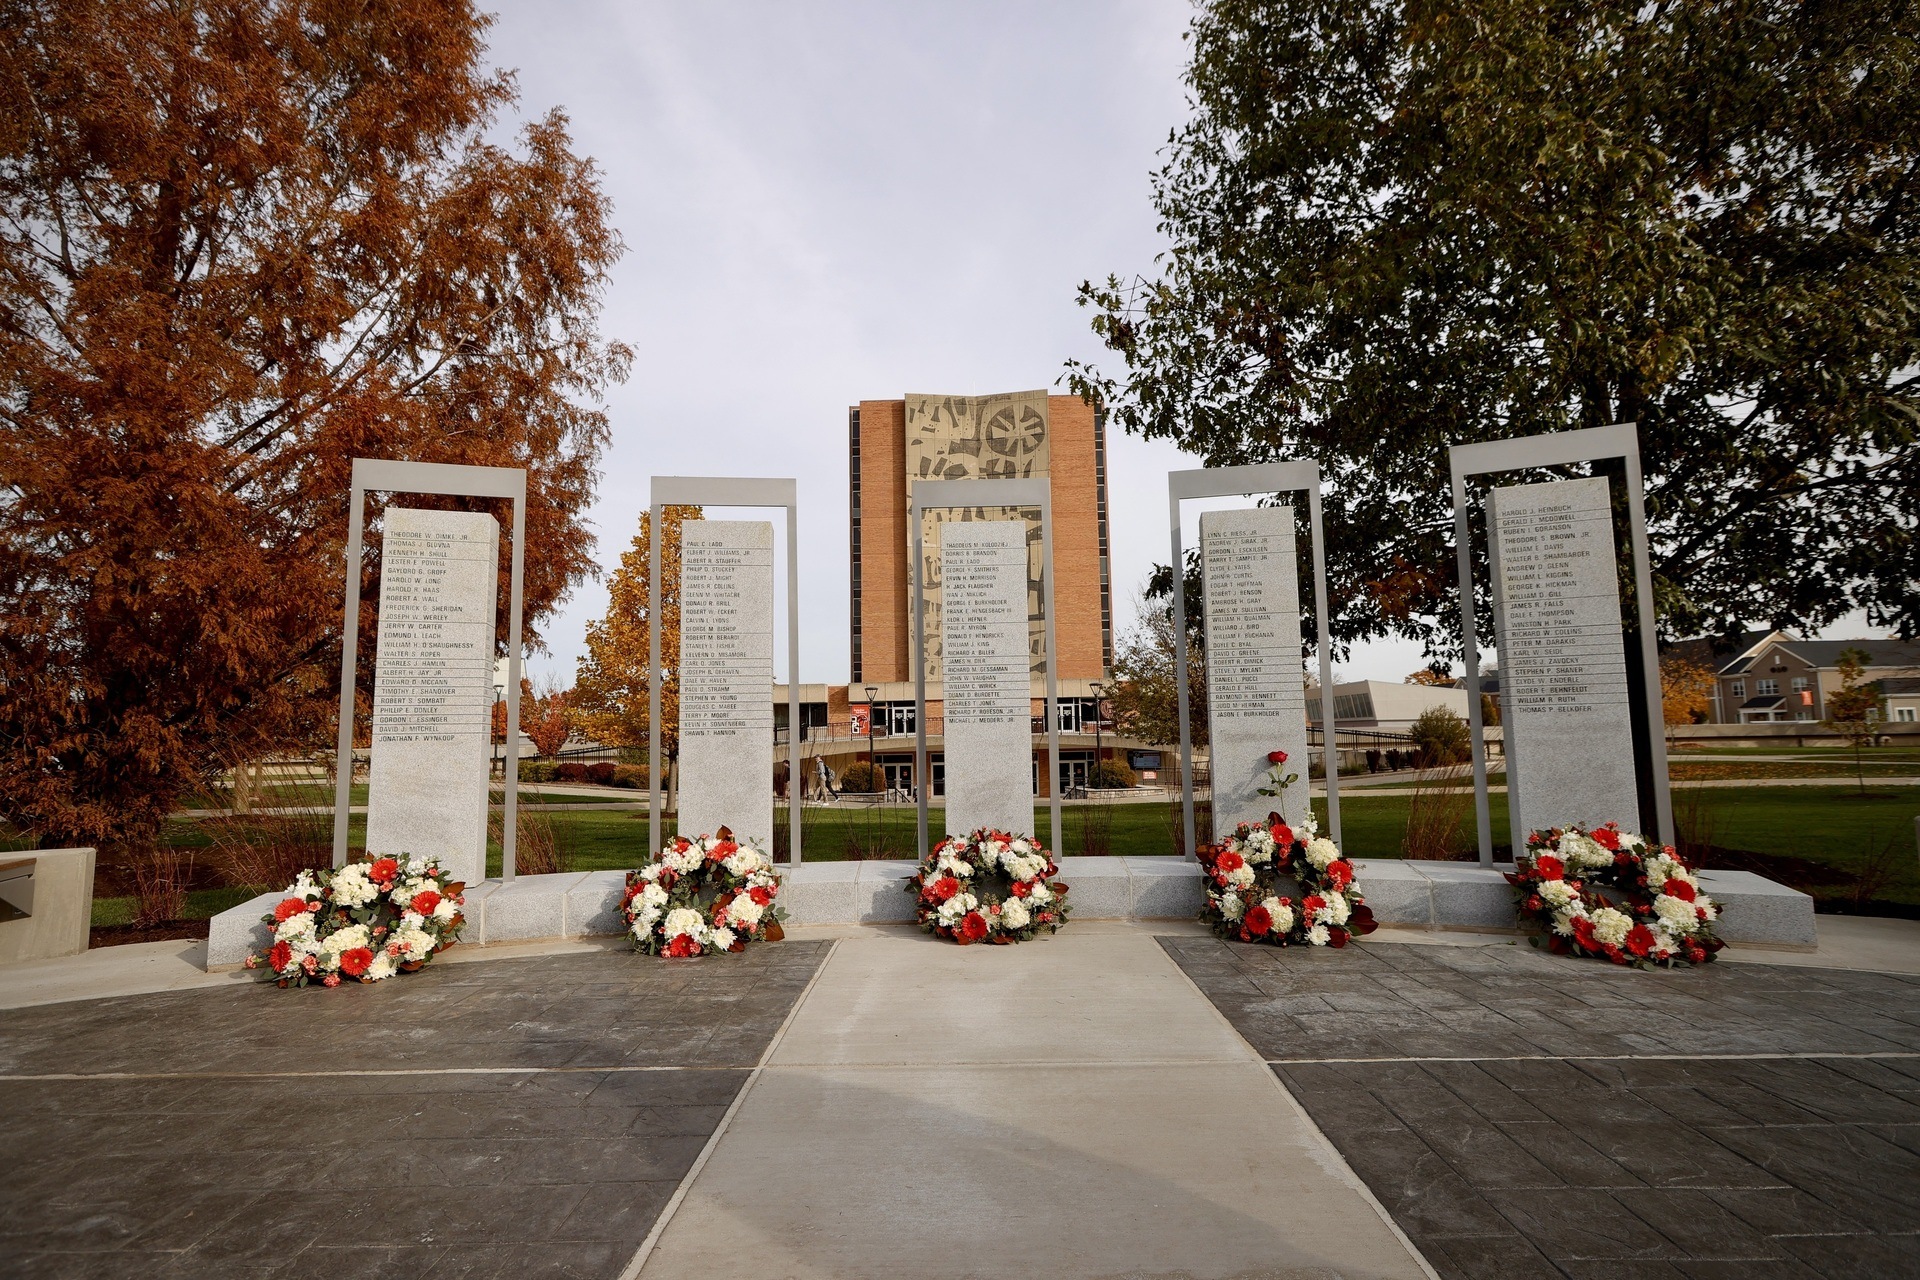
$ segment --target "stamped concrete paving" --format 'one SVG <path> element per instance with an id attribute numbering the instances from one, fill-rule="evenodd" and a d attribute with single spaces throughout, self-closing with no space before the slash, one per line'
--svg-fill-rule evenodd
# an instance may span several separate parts
<path id="1" fill-rule="evenodd" d="M 642 1277 L 1314 1277 L 1420 1277 L 1430 1274 L 1261 1063 L 1140 926 L 1090 921 L 1020 947 L 958 947 L 903 929 L 848 930 L 639 1272 Z"/>
<path id="2" fill-rule="evenodd" d="M 674 965 L 615 952 L 445 966 L 362 989 L 286 991 L 251 985 L 7 1011 L 0 1023 L 0 1272 L 9 1277 L 347 1277 L 616 1276 L 633 1255 L 825 955 L 826 943 L 795 942 Z"/>
<path id="3" fill-rule="evenodd" d="M 1745 965 L 1649 973 L 1549 956 L 1526 947 L 1362 946 L 1335 952 L 1234 946 L 1211 938 L 1167 937 L 1161 943 L 1264 1057 L 1436 1268 L 1449 1277 L 1774 1278 L 1920 1276 L 1920 977 Z"/>

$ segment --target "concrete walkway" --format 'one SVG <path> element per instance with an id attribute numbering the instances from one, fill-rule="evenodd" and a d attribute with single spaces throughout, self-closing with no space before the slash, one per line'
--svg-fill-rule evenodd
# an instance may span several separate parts
<path id="1" fill-rule="evenodd" d="M 1269 1070 L 1153 939 L 1169 927 L 1084 922 L 1024 946 L 959 948 L 905 928 L 848 929 L 626 1275 L 647 1277 L 1168 1276 L 1193 1277 L 1418 1277 L 1434 1275 Z"/>

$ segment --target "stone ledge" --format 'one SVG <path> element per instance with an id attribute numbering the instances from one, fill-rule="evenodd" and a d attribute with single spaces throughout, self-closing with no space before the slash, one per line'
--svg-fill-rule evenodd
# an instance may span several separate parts
<path id="1" fill-rule="evenodd" d="M 488 881 L 468 889 L 463 941 L 476 946 L 619 934 L 623 871 L 521 876 L 510 882 Z M 1512 866 L 1387 859 L 1355 859 L 1359 882 L 1381 924 L 1443 930 L 1516 930 L 1511 891 L 1501 872 Z M 1068 883 L 1075 919 L 1191 919 L 1199 913 L 1203 890 L 1199 864 L 1179 857 L 1061 857 L 1061 879 Z M 831 925 L 909 922 L 914 905 L 903 884 L 917 867 L 909 861 L 817 862 L 783 869 L 781 900 L 793 925 Z M 1747 871 L 1704 871 L 1701 880 L 1725 910 L 1720 934 L 1732 943 L 1801 949 L 1817 945 L 1812 898 Z M 243 964 L 249 950 L 266 945 L 270 933 L 260 919 L 281 895 L 268 893 L 214 917 L 206 956 L 209 972 Z"/>

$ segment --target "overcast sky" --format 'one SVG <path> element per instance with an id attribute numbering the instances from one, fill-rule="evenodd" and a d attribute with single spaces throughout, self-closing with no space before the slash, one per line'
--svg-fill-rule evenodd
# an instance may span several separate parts
<path id="1" fill-rule="evenodd" d="M 652 474 L 797 476 L 802 506 L 802 678 L 840 683 L 848 679 L 846 409 L 854 401 L 920 392 L 986 393 L 1054 386 L 1068 357 L 1102 357 L 1074 291 L 1081 279 L 1150 272 L 1159 247 L 1148 179 L 1169 132 L 1184 116 L 1185 0 L 911 5 L 840 0 L 833 4 L 544 1 L 505 7 L 491 35 L 494 61 L 517 71 L 524 116 L 559 105 L 571 114 L 577 148 L 599 161 L 627 249 L 608 296 L 603 328 L 638 352 L 631 380 L 611 392 L 613 439 L 593 520 L 609 570 L 634 534 Z M 1165 559 L 1165 471 L 1197 463 L 1169 446 L 1114 434 L 1109 442 L 1116 623 L 1124 629 L 1151 563 Z M 550 649 L 532 668 L 571 680 L 587 622 L 605 612 L 605 581 L 584 583 L 544 629 Z M 1397 680 L 1423 663 L 1417 645 L 1387 642 L 1357 649 L 1342 675 Z"/>

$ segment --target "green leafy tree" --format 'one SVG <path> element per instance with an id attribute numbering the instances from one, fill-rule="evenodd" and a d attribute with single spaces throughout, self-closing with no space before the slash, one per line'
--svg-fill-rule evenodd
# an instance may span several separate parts
<path id="1" fill-rule="evenodd" d="M 1432 706 L 1423 711 L 1410 727 L 1410 735 L 1419 753 L 1424 767 L 1438 767 L 1458 764 L 1471 758 L 1471 741 L 1468 723 L 1450 709 L 1443 706 Z"/>
<path id="2" fill-rule="evenodd" d="M 1150 589 L 1138 624 L 1122 636 L 1114 657 L 1113 680 L 1107 697 L 1115 725 L 1120 732 L 1154 744 L 1176 744 L 1179 740 L 1178 689 L 1175 634 L 1170 608 L 1153 608 Z M 1208 711 L 1205 652 L 1195 628 L 1188 636 L 1189 725 L 1193 744 L 1201 747 L 1208 742 Z"/>
<path id="3" fill-rule="evenodd" d="M 1825 698 L 1827 716 L 1824 725 L 1847 738 L 1855 753 L 1857 779 L 1861 795 L 1866 793 L 1862 749 L 1872 744 L 1882 722 L 1882 700 L 1877 684 L 1867 679 L 1868 654 L 1858 648 L 1848 648 L 1837 657 L 1836 664 L 1842 687 Z"/>
<path id="4" fill-rule="evenodd" d="M 1105 401 L 1126 431 L 1176 441 L 1214 466 L 1310 455 L 1325 469 L 1334 639 L 1404 634 L 1448 655 L 1457 636 L 1447 445 L 1632 420 L 1639 424 L 1659 608 L 1674 631 L 1693 634 L 1757 618 L 1817 626 L 1861 605 L 1910 634 L 1920 625 L 1920 447 L 1920 323 L 1920 81 L 1920 10 L 1892 1 L 1651 3 L 1434 5 L 1423 0 L 1204 0 L 1190 30 L 1192 117 L 1173 134 L 1153 195 L 1169 245 L 1153 278 L 1083 284 L 1080 299 L 1123 371 L 1069 364 L 1073 390 Z M 1753 576 L 1752 566 L 1789 563 L 1795 573 Z"/>

